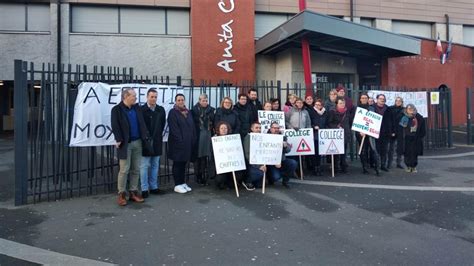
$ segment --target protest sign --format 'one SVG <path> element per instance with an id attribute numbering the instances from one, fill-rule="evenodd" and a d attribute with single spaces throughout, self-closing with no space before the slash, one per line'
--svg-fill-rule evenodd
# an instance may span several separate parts
<path id="1" fill-rule="evenodd" d="M 270 127 L 273 122 L 277 122 L 280 127 L 281 132 L 285 129 L 285 119 L 284 112 L 280 111 L 265 111 L 259 110 L 258 113 L 258 118 L 259 122 L 261 125 L 261 133 L 267 133 L 270 128 Z"/>
<path id="2" fill-rule="evenodd" d="M 245 160 L 244 156 L 241 139 L 239 134 L 232 134 L 234 135 L 218 136 L 212 137 L 212 145 L 214 154 L 216 173 L 219 174 L 238 171 L 247 169 L 246 168 Z"/>
<path id="3" fill-rule="evenodd" d="M 83 82 L 78 87 L 78 92 L 74 108 L 74 116 L 71 131 L 70 146 L 80 147 L 114 145 L 116 142 L 112 132 L 111 123 L 111 109 L 117 104 L 121 102 L 121 93 L 123 89 L 129 88 L 133 88 L 137 95 L 137 102 L 141 105 L 146 103 L 146 95 L 149 89 L 156 89 L 158 96 L 157 104 L 164 107 L 167 115 L 174 105 L 174 96 L 178 93 L 182 93 L 182 87 L 159 85 L 133 84 L 123 84 L 111 85 L 103 83 L 91 82 Z M 168 125 L 166 124 L 163 136 L 164 141 L 167 141 L 168 135 Z"/>
<path id="4" fill-rule="evenodd" d="M 357 107 L 353 122 L 352 128 L 351 129 L 358 132 L 371 136 L 378 139 L 379 137 L 382 120 L 382 116 L 374 112 L 358 107 Z"/>
<path id="5" fill-rule="evenodd" d="M 249 152 L 250 160 L 249 160 L 250 164 L 267 165 L 276 165 L 281 163 L 282 154 L 283 146 L 283 135 L 271 134 L 250 133 L 250 154 Z"/>
<path id="6" fill-rule="evenodd" d="M 420 114 L 424 117 L 428 117 L 428 108 L 427 91 L 408 91 L 404 92 L 396 91 L 387 91 L 369 90 L 368 93 L 369 97 L 372 97 L 376 102 L 376 96 L 380 94 L 384 94 L 386 98 L 386 105 L 390 106 L 394 105 L 396 97 L 402 97 L 405 107 L 407 104 L 414 104 Z"/>
<path id="7" fill-rule="evenodd" d="M 289 153 L 285 154 L 288 156 L 311 155 L 315 155 L 314 139 L 313 128 L 304 128 L 297 131 L 293 129 L 289 129 L 285 130 L 285 135 L 287 138 L 287 142 L 291 149 Z"/>
<path id="8" fill-rule="evenodd" d="M 318 148 L 319 155 L 330 155 L 343 154 L 345 153 L 344 144 L 344 129 L 318 129 L 318 139 L 319 143 Z"/>
<path id="9" fill-rule="evenodd" d="M 439 103 L 440 93 L 438 92 L 430 92 L 431 102 L 432 105 L 438 105 Z"/>

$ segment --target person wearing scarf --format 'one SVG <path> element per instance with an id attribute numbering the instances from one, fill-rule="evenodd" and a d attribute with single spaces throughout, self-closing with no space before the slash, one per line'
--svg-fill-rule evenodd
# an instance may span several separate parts
<path id="1" fill-rule="evenodd" d="M 323 105 L 323 103 L 322 99 L 318 99 L 314 102 L 314 106 L 312 108 L 315 112 L 314 116 L 311 121 L 311 124 L 313 128 L 314 132 L 314 136 L 315 150 L 317 151 L 319 146 L 319 129 L 323 129 L 326 128 L 328 113 Z M 318 176 L 322 176 L 321 159 L 321 157 L 318 152 L 316 152 L 316 154 L 314 158 L 315 162 L 315 174 Z"/>
<path id="2" fill-rule="evenodd" d="M 382 121 L 379 138 L 376 141 L 376 150 L 379 155 L 380 159 L 380 169 L 384 171 L 388 172 L 387 164 L 388 152 L 388 145 L 391 137 L 395 135 L 393 131 L 391 114 L 388 110 L 388 106 L 385 104 L 386 98 L 384 94 L 379 94 L 376 98 L 377 102 L 372 106 L 370 106 L 369 110 L 377 113 L 382 116 Z"/>
<path id="3" fill-rule="evenodd" d="M 197 152 L 196 160 L 193 164 L 196 178 L 199 185 L 208 185 L 207 181 L 209 178 L 209 171 L 205 171 L 209 168 L 209 164 L 212 160 L 211 159 L 211 138 L 213 134 L 214 124 L 214 117 L 215 109 L 209 105 L 208 100 L 208 96 L 205 94 L 200 94 L 198 103 L 193 107 L 192 112 L 193 117 L 198 140 L 194 149 L 195 152 Z"/>
<path id="4" fill-rule="evenodd" d="M 344 145 L 345 151 L 347 154 L 348 149 L 347 149 L 349 141 L 351 137 L 351 132 L 352 118 L 350 113 L 346 107 L 344 98 L 338 97 L 336 100 L 336 105 L 335 109 L 329 111 L 327 128 L 331 128 L 335 129 L 340 128 L 344 129 Z M 347 173 L 348 165 L 346 161 L 346 154 L 339 155 L 334 155 L 335 162 L 334 163 L 335 171 L 338 172 Z"/>
<path id="5" fill-rule="evenodd" d="M 312 127 L 312 122 L 315 118 L 316 114 L 316 112 L 314 108 L 314 98 L 312 95 L 308 95 L 305 97 L 304 104 L 304 109 L 308 112 Z M 315 169 L 316 165 L 315 166 L 316 158 L 316 154 L 314 155 L 308 155 L 303 157 L 307 169 L 311 169 L 311 170 Z"/>
<path id="6" fill-rule="evenodd" d="M 400 97 L 396 97 L 394 105 L 389 107 L 389 111 L 391 115 L 392 121 L 392 132 L 395 134 L 390 138 L 388 152 L 388 160 L 387 167 L 389 170 L 392 166 L 393 161 L 394 153 L 396 153 L 396 167 L 402 169 L 401 160 L 402 155 L 401 150 L 401 142 L 398 141 L 401 134 L 398 129 L 399 129 L 398 125 L 403 113 L 403 99 Z"/>
<path id="7" fill-rule="evenodd" d="M 168 156 L 173 162 L 172 171 L 175 184 L 174 191 L 178 193 L 186 193 L 192 190 L 185 182 L 185 175 L 186 163 L 192 161 L 193 153 L 193 148 L 196 142 L 196 130 L 193 118 L 189 111 L 185 105 L 185 99 L 184 95 L 179 93 L 175 97 L 175 105 L 169 112 L 167 120 L 169 128 L 168 147 Z"/>
<path id="8" fill-rule="evenodd" d="M 227 122 L 230 126 L 231 127 L 231 131 L 235 133 L 235 134 L 240 133 L 241 124 L 238 113 L 233 109 L 233 102 L 231 98 L 229 97 L 224 97 L 221 102 L 220 107 L 216 110 L 214 122 L 216 124 L 222 121 L 223 121 Z"/>
<path id="9" fill-rule="evenodd" d="M 425 122 L 423 117 L 417 113 L 416 107 L 412 104 L 408 104 L 404 110 L 402 116 L 398 125 L 402 134 L 403 152 L 404 157 L 404 161 L 407 167 L 405 172 L 410 172 L 417 173 L 418 156 L 423 154 L 423 139 L 426 134 Z"/>
<path id="10" fill-rule="evenodd" d="M 377 176 L 379 175 L 378 164 L 378 154 L 376 148 L 375 138 L 371 137 L 367 135 L 365 136 L 364 143 L 362 143 L 362 139 L 364 135 L 363 133 L 355 132 L 357 142 L 359 146 L 363 145 L 360 157 L 361 162 L 363 170 L 363 174 L 369 174 L 368 169 L 370 165 L 370 160 L 372 157 L 375 172 Z M 358 106 L 356 106 L 369 111 L 370 106 L 368 100 L 370 99 L 366 93 L 362 93 L 359 97 Z"/>

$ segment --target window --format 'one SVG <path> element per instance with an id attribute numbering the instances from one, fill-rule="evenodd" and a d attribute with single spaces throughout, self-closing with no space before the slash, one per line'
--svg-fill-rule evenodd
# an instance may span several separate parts
<path id="1" fill-rule="evenodd" d="M 360 24 L 363 25 L 370 27 L 373 27 L 373 21 L 375 20 L 368 18 L 361 18 L 360 20 Z"/>
<path id="2" fill-rule="evenodd" d="M 43 4 L 20 4 L 0 3 L 0 30 L 9 31 L 17 31 L 40 32 L 46 32 L 50 31 L 50 12 L 49 5 Z"/>
<path id="3" fill-rule="evenodd" d="M 427 38 L 432 38 L 432 25 L 429 23 L 412 22 L 408 21 L 397 21 L 393 20 L 392 23 L 392 31 L 396 33 Z"/>
<path id="4" fill-rule="evenodd" d="M 470 46 L 474 46 L 474 26 L 463 25 L 463 43 Z"/>
<path id="5" fill-rule="evenodd" d="M 97 33 L 150 34 L 190 35 L 189 24 L 189 10 L 157 8 L 150 8 L 107 6 L 72 6 L 71 27 L 71 32 Z"/>
<path id="6" fill-rule="evenodd" d="M 274 13 L 276 14 L 266 13 L 256 13 L 255 18 L 255 38 L 259 38 L 263 36 L 271 31 L 289 19 L 290 15 L 286 14 L 282 14 Z"/>

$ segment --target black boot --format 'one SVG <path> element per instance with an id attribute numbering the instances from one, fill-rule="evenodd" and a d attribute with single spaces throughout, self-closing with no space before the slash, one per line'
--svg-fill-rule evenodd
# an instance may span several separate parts
<path id="1" fill-rule="evenodd" d="M 364 165 L 363 167 L 363 174 L 369 174 L 369 173 L 366 167 Z"/>
<path id="2" fill-rule="evenodd" d="M 376 176 L 380 176 L 380 173 L 378 168 L 376 166 L 375 169 Z"/>

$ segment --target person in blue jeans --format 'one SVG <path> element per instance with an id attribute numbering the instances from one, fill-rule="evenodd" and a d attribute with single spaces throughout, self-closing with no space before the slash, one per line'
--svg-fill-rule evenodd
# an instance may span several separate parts
<path id="1" fill-rule="evenodd" d="M 250 155 L 250 134 L 246 134 L 244 141 L 244 149 L 246 162 L 248 166 L 247 169 L 247 175 L 246 179 L 241 183 L 247 190 L 251 190 L 248 187 L 251 183 L 252 187 L 262 187 L 263 174 L 267 171 L 266 165 L 257 165 L 249 163 Z M 261 124 L 257 122 L 253 122 L 251 125 L 250 130 L 251 133 L 261 133 Z"/>
<path id="2" fill-rule="evenodd" d="M 268 171 L 273 182 L 280 181 L 278 180 L 282 179 L 282 185 L 287 188 L 289 188 L 289 179 L 294 173 L 297 167 L 297 163 L 294 159 L 286 158 L 285 154 L 291 151 L 291 149 L 288 144 L 286 136 L 284 136 L 282 154 L 282 162 L 278 165 L 272 165 L 267 167 L 267 171 Z M 272 122 L 269 132 L 271 134 L 281 134 L 279 124 L 276 122 Z"/>

